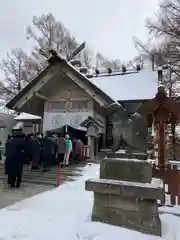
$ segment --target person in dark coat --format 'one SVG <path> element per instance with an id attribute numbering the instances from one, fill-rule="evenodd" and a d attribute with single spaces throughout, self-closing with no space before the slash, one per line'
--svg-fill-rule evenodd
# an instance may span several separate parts
<path id="1" fill-rule="evenodd" d="M 25 137 L 25 145 L 24 154 L 25 156 L 24 163 L 28 163 L 32 162 L 32 155 L 30 140 L 31 142 L 31 135 L 33 134 L 27 134 Z"/>
<path id="2" fill-rule="evenodd" d="M 8 169 L 7 164 L 8 166 L 7 162 L 8 164 L 8 159 L 10 148 L 10 143 L 9 142 L 12 138 L 11 134 L 10 136 L 9 134 L 5 145 L 5 157 L 4 166 L 5 174 L 8 174 Z"/>
<path id="3" fill-rule="evenodd" d="M 58 166 L 64 167 L 63 166 L 64 157 L 65 149 L 65 140 L 64 136 L 60 135 L 58 141 L 57 145 L 58 147 Z"/>
<path id="4" fill-rule="evenodd" d="M 53 147 L 52 139 L 47 136 L 46 135 L 43 139 L 43 151 L 42 156 L 43 162 L 42 171 L 48 171 L 49 169 L 50 164 L 52 163 L 52 159 Z"/>
<path id="5" fill-rule="evenodd" d="M 73 159 L 79 161 L 82 159 L 82 155 L 83 145 L 82 141 L 79 139 L 77 139 L 74 147 L 74 154 Z"/>
<path id="6" fill-rule="evenodd" d="M 36 138 L 40 146 L 40 163 L 39 161 L 40 165 L 41 165 L 43 161 L 43 135 L 42 134 L 38 132 L 37 134 L 36 132 Z"/>
<path id="7" fill-rule="evenodd" d="M 19 188 L 21 183 L 22 177 L 23 166 L 24 158 L 24 145 L 25 143 L 24 138 L 24 134 L 22 133 L 16 133 L 14 137 L 8 141 L 8 148 L 6 152 L 7 158 L 8 159 L 7 164 L 8 183 L 13 189 L 16 185 L 16 187 Z"/>
<path id="8" fill-rule="evenodd" d="M 52 162 L 53 164 L 57 163 L 57 159 L 58 149 L 58 137 L 54 134 L 53 133 L 52 140 Z"/>
<path id="9" fill-rule="evenodd" d="M 31 137 L 30 143 L 31 153 L 32 159 L 31 170 L 38 169 L 39 167 L 40 162 L 41 146 L 37 138 L 33 135 Z"/>

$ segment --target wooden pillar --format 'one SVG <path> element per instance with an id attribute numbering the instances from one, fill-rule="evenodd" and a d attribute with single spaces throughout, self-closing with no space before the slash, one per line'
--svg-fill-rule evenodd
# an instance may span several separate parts
<path id="1" fill-rule="evenodd" d="M 89 150 L 89 154 L 90 160 L 94 160 L 94 156 L 95 158 L 94 153 L 95 149 L 94 148 L 95 140 L 94 142 L 94 137 L 92 136 L 88 136 L 88 142 Z"/>
<path id="2" fill-rule="evenodd" d="M 106 135 L 107 134 L 103 133 L 102 140 L 102 148 L 105 149 L 106 147 Z"/>
<path id="3" fill-rule="evenodd" d="M 104 133 L 105 141 L 105 148 L 109 147 L 108 146 L 108 127 L 109 119 L 107 116 L 106 118 L 105 125 L 106 123 L 105 130 L 105 135 Z"/>
<path id="4" fill-rule="evenodd" d="M 165 143 L 166 139 L 165 138 L 165 134 L 164 121 L 160 120 L 160 122 L 158 124 L 158 165 L 163 166 L 165 166 Z"/>
<path id="5" fill-rule="evenodd" d="M 92 160 L 92 162 L 95 158 L 95 137 L 96 139 L 98 135 L 97 131 L 98 129 L 96 128 L 98 127 L 92 124 L 91 123 L 88 127 L 87 132 L 88 139 L 88 143 L 90 154 L 90 160 Z"/>
<path id="6" fill-rule="evenodd" d="M 176 124 L 174 120 L 173 121 L 171 125 L 172 137 L 172 155 L 173 161 L 176 161 L 176 146 L 175 148 L 176 144 L 176 140 L 175 131 Z"/>
<path id="7" fill-rule="evenodd" d="M 97 156 L 97 155 L 99 151 L 98 152 L 99 144 L 99 137 L 97 137 L 99 136 L 95 137 L 94 141 L 95 139 L 95 156 Z"/>

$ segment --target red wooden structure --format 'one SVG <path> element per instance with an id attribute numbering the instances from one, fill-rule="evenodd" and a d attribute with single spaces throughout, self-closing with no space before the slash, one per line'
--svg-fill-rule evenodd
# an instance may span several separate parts
<path id="1" fill-rule="evenodd" d="M 83 159 L 88 159 L 90 156 L 89 152 L 90 154 L 90 150 L 88 145 L 83 145 L 83 147 L 81 151 L 81 155 Z"/>
<path id="2" fill-rule="evenodd" d="M 158 134 L 157 145 L 158 143 L 158 164 L 153 164 L 153 177 L 162 179 L 164 185 L 168 190 L 165 189 L 166 194 L 170 194 L 170 199 L 169 203 L 174 205 L 177 201 L 180 205 L 180 172 L 176 166 L 172 169 L 168 162 L 168 150 L 166 142 L 166 133 L 167 125 L 172 124 L 176 124 L 177 121 L 180 121 L 180 102 L 167 97 L 164 87 L 160 86 L 158 89 L 158 92 L 154 98 L 141 105 L 137 112 L 146 118 L 149 127 L 152 127 L 153 123 L 156 127 Z M 163 204 L 165 203 L 166 199 L 164 199 Z M 178 201 L 175 200 L 178 199 Z"/>

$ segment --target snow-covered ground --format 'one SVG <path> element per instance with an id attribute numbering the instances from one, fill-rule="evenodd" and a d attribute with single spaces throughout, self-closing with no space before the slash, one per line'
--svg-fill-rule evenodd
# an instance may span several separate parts
<path id="1" fill-rule="evenodd" d="M 170 214 L 162 214 L 161 217 L 162 223 L 163 237 L 161 238 L 143 234 L 119 227 L 114 227 L 109 225 L 98 223 L 92 223 L 90 220 L 93 201 L 93 193 L 85 191 L 85 180 L 89 178 L 94 178 L 99 176 L 99 165 L 94 164 L 85 168 L 83 177 L 81 177 L 74 182 L 69 182 L 51 191 L 46 192 L 20 202 L 1 210 L 0 211 L 0 240 L 15 240 L 13 239 L 22 240 L 72 240 L 110 240 L 108 239 L 117 240 L 121 239 L 132 240 L 156 240 L 161 239 L 172 240 L 176 240 L 180 239 L 180 218 Z"/>

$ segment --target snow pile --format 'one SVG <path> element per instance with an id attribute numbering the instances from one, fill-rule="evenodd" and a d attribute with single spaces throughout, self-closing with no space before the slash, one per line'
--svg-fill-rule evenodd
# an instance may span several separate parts
<path id="1" fill-rule="evenodd" d="M 93 193 L 84 191 L 84 181 L 89 178 L 95 178 L 99 176 L 99 165 L 94 164 L 94 165 L 85 167 L 84 176 L 73 182 L 69 182 L 55 189 L 38 195 L 15 204 L 0 211 L 0 239 L 9 240 L 15 239 L 22 240 L 37 240 L 41 239 L 46 240 L 94 240 L 110 240 L 108 239 L 117 240 L 121 239 L 132 240 L 158 240 L 162 239 L 171 240 L 180 239 L 180 232 L 179 228 L 180 222 L 180 218 L 169 214 L 161 214 L 163 233 L 163 238 L 142 234 L 141 233 L 118 227 L 115 227 L 100 223 L 93 223 L 90 221 L 93 201 Z"/>

